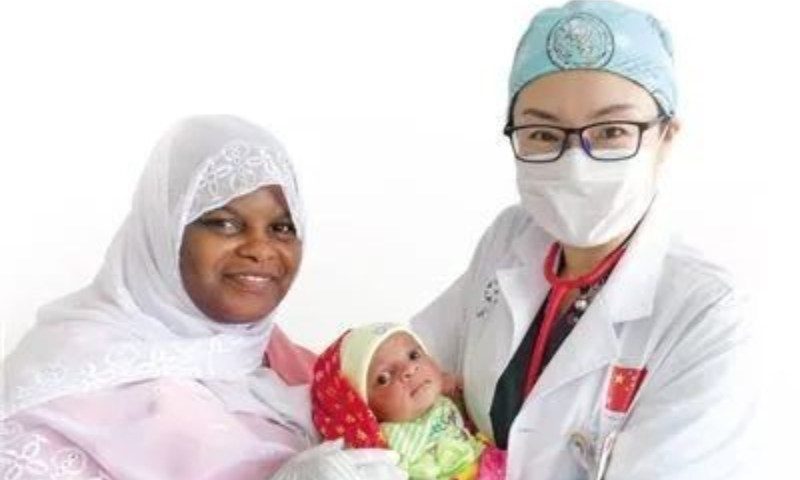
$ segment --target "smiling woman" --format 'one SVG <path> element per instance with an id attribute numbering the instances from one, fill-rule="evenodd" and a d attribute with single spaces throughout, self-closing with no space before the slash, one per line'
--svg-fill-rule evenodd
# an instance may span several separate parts
<path id="1" fill-rule="evenodd" d="M 184 286 L 190 298 L 205 315 L 225 323 L 243 323 L 256 321 L 275 309 L 287 293 L 296 275 L 302 256 L 302 248 L 282 190 L 270 185 L 235 199 L 223 207 L 205 213 L 186 227 L 180 254 L 180 270 Z"/>
<path id="2" fill-rule="evenodd" d="M 288 340 L 275 324 L 276 311 L 296 277 L 301 258 L 305 221 L 293 169 L 282 146 L 262 128 L 233 116 L 196 116 L 180 121 L 157 144 L 137 189 L 131 211 L 109 249 L 104 266 L 90 285 L 41 309 L 38 321 L 4 363 L 6 388 L 0 436 L 3 446 L 0 469 L 1 478 L 155 479 L 361 479 L 360 469 L 370 468 L 367 478 L 396 479 L 392 458 L 379 451 L 355 458 L 335 444 L 315 447 L 318 439 L 310 418 L 309 384 L 314 356 Z"/>

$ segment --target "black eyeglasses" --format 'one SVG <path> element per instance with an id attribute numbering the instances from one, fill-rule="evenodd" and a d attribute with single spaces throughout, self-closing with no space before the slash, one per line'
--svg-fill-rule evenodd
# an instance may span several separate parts
<path id="1" fill-rule="evenodd" d="M 643 132 L 670 119 L 663 115 L 647 122 L 619 121 L 600 122 L 577 128 L 565 128 L 557 126 L 538 124 L 515 126 L 509 125 L 505 127 L 504 134 L 509 137 L 515 156 L 519 161 L 531 163 L 542 163 L 553 162 L 559 159 L 567 148 L 568 140 L 572 134 L 576 134 L 584 151 L 592 158 L 599 161 L 615 161 L 624 160 L 634 157 L 640 150 Z"/>

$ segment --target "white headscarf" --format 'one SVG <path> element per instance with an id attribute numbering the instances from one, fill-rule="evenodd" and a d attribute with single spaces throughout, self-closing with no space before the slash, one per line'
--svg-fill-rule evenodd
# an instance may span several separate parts
<path id="1" fill-rule="evenodd" d="M 272 329 L 275 312 L 260 321 L 243 325 L 227 325 L 210 320 L 193 304 L 183 286 L 179 268 L 179 254 L 184 227 L 200 215 L 266 185 L 280 185 L 301 240 L 304 233 L 304 220 L 296 179 L 284 149 L 268 132 L 246 121 L 232 116 L 194 116 L 177 123 L 157 144 L 141 178 L 133 200 L 132 209 L 107 252 L 104 265 L 90 286 L 41 308 L 36 325 L 4 363 L 6 393 L 2 418 L 53 399 L 159 377 L 193 378 L 202 381 L 224 401 L 230 410 L 267 414 L 305 433 L 311 432 L 307 394 L 287 386 L 271 370 L 259 366 Z"/>

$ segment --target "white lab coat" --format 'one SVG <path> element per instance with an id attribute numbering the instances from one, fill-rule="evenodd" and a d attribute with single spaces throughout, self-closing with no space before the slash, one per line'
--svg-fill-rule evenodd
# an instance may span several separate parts
<path id="1" fill-rule="evenodd" d="M 508 479 L 540 480 L 594 478 L 570 443 L 573 434 L 582 435 L 597 450 L 608 432 L 619 431 L 605 478 L 609 480 L 700 480 L 746 478 L 742 463 L 749 455 L 749 420 L 753 413 L 753 386 L 747 375 L 751 341 L 736 293 L 725 273 L 670 234 L 667 215 L 655 204 L 640 226 L 618 266 L 541 375 L 510 429 L 508 449 Z M 470 416 L 483 433 L 492 434 L 489 414 L 496 385 L 550 289 L 543 272 L 544 257 L 553 241 L 520 206 L 506 209 L 485 233 L 466 272 L 444 293 L 411 321 L 413 327 L 446 369 L 465 376 L 465 402 Z M 605 409 L 606 388 L 613 365 L 647 367 L 647 375 L 628 417 L 610 417 Z"/>

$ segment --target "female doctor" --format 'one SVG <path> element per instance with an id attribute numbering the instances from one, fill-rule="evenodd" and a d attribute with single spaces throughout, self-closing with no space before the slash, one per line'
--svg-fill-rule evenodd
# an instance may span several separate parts
<path id="1" fill-rule="evenodd" d="M 667 158 L 680 125 L 676 119 L 676 93 L 670 37 L 655 17 L 611 1 L 575 1 L 537 13 L 519 44 L 511 71 L 507 134 L 515 157 L 520 203 L 503 211 L 486 231 L 465 274 L 411 322 L 443 366 L 463 376 L 465 405 L 476 426 L 507 451 L 508 479 L 705 480 L 743 476 L 744 443 L 751 410 L 751 387 L 745 382 L 741 367 L 748 340 L 735 289 L 721 270 L 672 235 L 658 194 L 659 167 Z"/>

